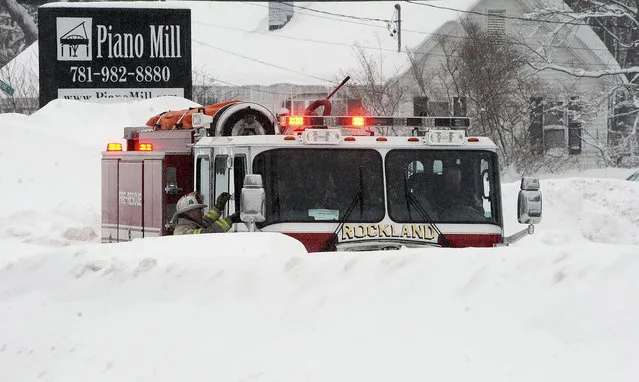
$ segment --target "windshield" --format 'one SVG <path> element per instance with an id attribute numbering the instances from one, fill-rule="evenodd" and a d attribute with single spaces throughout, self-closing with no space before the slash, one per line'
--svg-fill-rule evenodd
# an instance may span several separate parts
<path id="1" fill-rule="evenodd" d="M 497 161 L 496 154 L 484 151 L 430 150 L 391 150 L 386 157 L 387 186 L 389 215 L 395 222 L 429 222 L 428 218 L 437 223 L 489 223 L 500 224 L 500 217 L 497 176 Z"/>
<path id="2" fill-rule="evenodd" d="M 335 222 L 343 220 L 352 204 L 352 210 L 345 219 L 346 222 L 379 222 L 384 218 L 383 171 L 381 154 L 375 150 L 321 149 L 276 149 L 257 154 L 253 163 L 253 173 L 262 174 L 266 196 L 266 225 L 279 222 L 315 222 L 320 221 Z M 362 198 L 358 197 L 361 190 Z"/>

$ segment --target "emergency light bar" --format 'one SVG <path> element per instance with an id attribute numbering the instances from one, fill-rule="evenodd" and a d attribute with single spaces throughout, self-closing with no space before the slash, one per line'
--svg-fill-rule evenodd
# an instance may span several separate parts
<path id="1" fill-rule="evenodd" d="M 280 119 L 280 125 L 284 127 L 311 127 L 315 126 L 338 127 L 371 127 L 376 126 L 380 127 L 393 126 L 422 127 L 431 128 L 466 128 L 470 126 L 470 118 L 466 117 L 385 117 L 377 116 L 373 117 L 369 116 L 282 116 Z"/>
<path id="2" fill-rule="evenodd" d="M 466 136 L 465 131 L 461 130 L 430 130 L 428 133 L 428 138 L 427 142 L 431 145 L 460 145 L 464 144 L 466 140 Z"/>
<path id="3" fill-rule="evenodd" d="M 305 130 L 302 134 L 302 142 L 306 144 L 336 144 L 340 143 L 342 139 L 341 135 L 341 131 L 338 129 L 311 129 Z"/>

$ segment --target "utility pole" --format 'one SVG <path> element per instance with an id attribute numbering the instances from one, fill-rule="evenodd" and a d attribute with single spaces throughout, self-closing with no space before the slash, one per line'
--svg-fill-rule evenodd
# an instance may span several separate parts
<path id="1" fill-rule="evenodd" d="M 398 52 L 401 52 L 401 8 L 400 4 L 395 4 L 395 8 L 397 11 L 397 24 L 398 48 Z"/>

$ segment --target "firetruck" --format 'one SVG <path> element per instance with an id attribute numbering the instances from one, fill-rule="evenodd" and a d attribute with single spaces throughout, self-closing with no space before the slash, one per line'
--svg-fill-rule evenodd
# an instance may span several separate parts
<path id="1" fill-rule="evenodd" d="M 102 242 L 118 242 L 173 234 L 175 206 L 180 197 L 194 190 L 200 193 L 205 204 L 212 207 L 218 195 L 226 191 L 233 195 L 223 214 L 240 211 L 242 222 L 233 225 L 231 232 L 279 232 L 300 240 L 309 252 L 399 249 L 403 247 L 489 247 L 507 245 L 533 232 L 542 215 L 542 197 L 538 178 L 522 178 L 518 198 L 518 222 L 527 226 L 512 236 L 505 237 L 497 146 L 488 138 L 467 135 L 470 118 L 463 117 L 332 115 L 329 97 L 312 103 L 302 115 L 275 115 L 262 105 L 236 100 L 213 105 L 163 113 L 151 118 L 145 126 L 124 128 L 125 143 L 109 143 L 102 157 Z"/>

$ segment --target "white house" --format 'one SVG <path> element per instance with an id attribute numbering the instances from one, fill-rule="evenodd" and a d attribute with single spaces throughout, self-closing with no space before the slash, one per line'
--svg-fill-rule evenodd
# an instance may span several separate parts
<path id="1" fill-rule="evenodd" d="M 437 36 L 449 36 L 453 39 L 466 37 L 461 19 L 468 19 L 482 26 L 497 38 L 505 34 L 516 37 L 524 48 L 537 50 L 555 64 L 587 71 L 600 71 L 620 68 L 618 64 L 597 35 L 586 25 L 574 25 L 574 21 L 553 17 L 544 22 L 530 14 L 543 6 L 567 7 L 561 0 L 482 0 L 474 2 L 466 9 L 459 12 L 460 18 L 441 23 L 433 34 L 426 37 L 414 50 L 425 70 L 440 68 L 448 53 L 444 52 Z M 614 84 L 627 81 L 623 76 L 578 77 L 550 69 L 538 71 L 531 67 L 529 71 L 534 78 L 544 81 L 547 92 L 536 93 L 531 101 L 538 104 L 528 121 L 528 132 L 537 142 L 539 154 L 552 151 L 558 154 L 579 155 L 592 165 L 601 160 L 599 148 L 608 141 L 609 111 L 609 91 Z M 458 114 L 454 97 L 441 97 L 441 93 L 425 94 L 417 89 L 414 75 L 410 69 L 401 75 L 401 82 L 412 89 L 413 99 L 408 99 L 400 106 L 400 113 Z M 577 97 L 593 107 L 588 113 L 581 113 L 578 120 L 571 120 L 569 113 L 561 107 Z M 548 36 L 558 29 L 558 38 L 551 41 Z M 542 63 L 531 61 L 536 68 L 543 67 Z M 437 5 L 452 8 L 447 4 L 437 3 Z M 546 112 L 555 108 L 559 111 Z M 563 25 L 568 20 L 570 25 Z"/>

